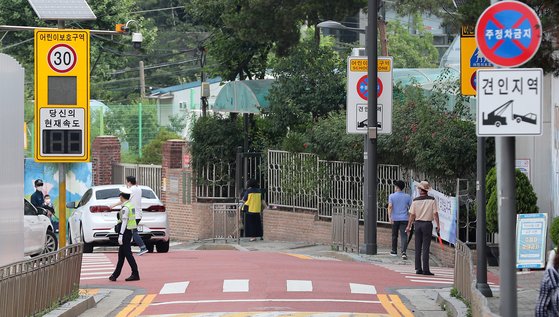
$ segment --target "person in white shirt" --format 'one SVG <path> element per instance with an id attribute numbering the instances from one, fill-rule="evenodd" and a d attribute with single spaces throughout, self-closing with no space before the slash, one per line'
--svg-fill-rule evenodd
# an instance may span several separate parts
<path id="1" fill-rule="evenodd" d="M 131 190 L 131 195 L 130 200 L 131 204 L 135 207 L 135 211 L 136 224 L 139 224 L 142 218 L 142 206 L 141 202 L 142 196 L 142 192 L 141 188 L 137 184 L 135 176 L 127 176 L 126 179 L 127 183 L 127 187 Z M 133 237 L 132 235 L 134 241 L 140 248 L 138 255 L 142 255 L 148 252 L 147 248 L 146 248 L 145 244 L 139 234 L 137 228 L 133 230 Z"/>

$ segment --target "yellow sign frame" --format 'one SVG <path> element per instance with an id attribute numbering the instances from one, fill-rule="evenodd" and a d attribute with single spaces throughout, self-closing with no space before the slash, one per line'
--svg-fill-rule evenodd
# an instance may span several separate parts
<path id="1" fill-rule="evenodd" d="M 474 28 L 466 26 L 463 26 L 461 30 L 460 45 L 460 81 L 461 91 L 462 95 L 467 96 L 476 96 L 477 92 L 472 83 L 472 78 L 478 69 L 483 69 L 492 68 L 494 67 L 470 67 L 470 59 L 474 53 L 477 48 L 477 44 L 475 38 Z"/>
<path id="2" fill-rule="evenodd" d="M 37 29 L 34 34 L 35 80 L 34 86 L 35 90 L 35 136 L 34 155 L 35 161 L 40 162 L 62 163 L 67 162 L 90 162 L 90 34 L 89 30 L 51 29 L 45 30 Z M 82 150 L 80 154 L 49 154 L 43 153 L 42 125 L 41 109 L 46 110 L 46 108 L 59 110 L 65 112 L 83 114 L 82 121 L 78 120 L 80 127 L 74 129 L 82 131 Z M 75 95 L 75 103 L 65 104 L 49 104 L 49 77 L 75 77 L 76 90 Z M 56 50 L 55 46 L 64 49 L 68 54 L 68 58 L 74 58 L 72 63 L 65 69 L 56 69 L 50 57 Z"/>

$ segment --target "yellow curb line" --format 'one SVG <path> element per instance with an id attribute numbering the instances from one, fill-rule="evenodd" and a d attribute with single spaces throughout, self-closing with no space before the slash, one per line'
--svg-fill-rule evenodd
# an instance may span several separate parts
<path id="1" fill-rule="evenodd" d="M 395 305 L 398 310 L 402 313 L 404 317 L 412 317 L 414 316 L 412 312 L 405 306 L 398 295 L 389 295 L 390 299 L 392 300 L 392 304 Z"/>
<path id="2" fill-rule="evenodd" d="M 382 305 L 387 312 L 391 317 L 401 317 L 401 315 L 395 307 L 394 307 L 386 294 L 377 294 L 377 296 L 379 299 Z"/>
<path id="3" fill-rule="evenodd" d="M 133 311 L 140 303 L 144 297 L 144 295 L 136 295 L 128 305 L 122 310 L 118 313 L 116 317 L 127 317 L 129 313 Z"/>
<path id="4" fill-rule="evenodd" d="M 300 259 L 309 260 L 314 258 L 311 257 L 306 255 L 298 254 L 286 253 L 287 255 L 295 257 Z"/>
<path id="5" fill-rule="evenodd" d="M 128 317 L 135 317 L 140 315 L 149 305 L 154 299 L 156 296 L 155 294 L 152 294 L 145 296 L 140 305 L 136 307 L 136 308 L 133 312 L 128 315 Z"/>
<path id="6" fill-rule="evenodd" d="M 79 295 L 97 295 L 99 291 L 99 289 L 79 289 Z"/>

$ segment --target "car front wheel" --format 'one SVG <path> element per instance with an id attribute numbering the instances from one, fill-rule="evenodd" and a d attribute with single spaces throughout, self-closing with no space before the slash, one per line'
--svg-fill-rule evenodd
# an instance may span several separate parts
<path id="1" fill-rule="evenodd" d="M 42 253 L 44 254 L 56 251 L 58 248 L 58 241 L 56 236 L 51 230 L 47 230 L 46 235 L 45 245 Z"/>

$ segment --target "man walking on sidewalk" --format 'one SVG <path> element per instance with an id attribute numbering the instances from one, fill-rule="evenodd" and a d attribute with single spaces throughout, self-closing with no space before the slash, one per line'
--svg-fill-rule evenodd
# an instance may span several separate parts
<path id="1" fill-rule="evenodd" d="M 410 232 L 413 223 L 415 230 L 415 264 L 416 274 L 431 275 L 435 275 L 430 271 L 429 262 L 429 256 L 433 227 L 433 220 L 435 220 L 437 233 L 439 233 L 440 229 L 438 210 L 438 205 L 434 197 L 428 196 L 428 192 L 430 189 L 430 184 L 426 181 L 421 181 L 417 187 L 420 195 L 414 199 L 410 208 L 410 216 L 406 230 L 406 232 Z"/>
<path id="2" fill-rule="evenodd" d="M 407 235 L 405 230 L 409 219 L 408 215 L 408 211 L 412 202 L 411 196 L 402 191 L 405 187 L 405 183 L 400 180 L 394 181 L 395 188 L 395 192 L 389 196 L 388 213 L 389 219 L 392 226 L 392 248 L 390 254 L 393 256 L 397 256 L 397 245 L 399 232 L 401 237 L 401 256 L 406 261 L 407 257 L 406 251 L 407 247 Z"/>

